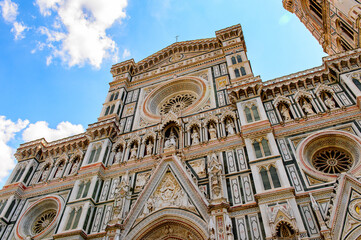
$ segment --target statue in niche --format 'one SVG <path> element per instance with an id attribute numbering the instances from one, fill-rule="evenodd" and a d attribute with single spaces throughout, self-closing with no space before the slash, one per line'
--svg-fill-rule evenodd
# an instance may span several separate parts
<path id="1" fill-rule="evenodd" d="M 118 147 L 116 151 L 116 153 L 114 159 L 114 163 L 119 163 L 121 161 L 122 153 L 121 147 Z"/>
<path id="2" fill-rule="evenodd" d="M 50 167 L 48 164 L 44 169 L 40 180 L 42 183 L 42 181 L 46 181 L 50 171 Z"/>
<path id="3" fill-rule="evenodd" d="M 214 140 L 218 137 L 217 136 L 216 130 L 213 124 L 210 124 L 209 128 L 210 140 Z"/>
<path id="4" fill-rule="evenodd" d="M 169 138 L 165 141 L 165 148 L 169 148 L 176 147 L 176 137 L 173 131 L 174 130 L 171 130 Z"/>
<path id="5" fill-rule="evenodd" d="M 59 165 L 56 173 L 55 178 L 60 178 L 62 175 L 65 165 L 66 164 L 62 161 Z"/>
<path id="6" fill-rule="evenodd" d="M 228 134 L 229 135 L 233 135 L 235 134 L 234 127 L 235 127 L 233 121 L 230 119 L 228 119 L 227 122 L 226 127 Z"/>
<path id="7" fill-rule="evenodd" d="M 146 147 L 146 154 L 147 156 L 151 155 L 153 150 L 153 146 L 154 146 L 150 140 L 149 141 Z"/>
<path id="8" fill-rule="evenodd" d="M 280 108 L 280 112 L 282 116 L 284 121 L 292 120 L 291 119 L 291 118 L 289 110 L 286 106 L 285 104 L 282 104 Z"/>
<path id="9" fill-rule="evenodd" d="M 81 162 L 77 159 L 75 160 L 74 160 L 70 171 L 70 175 L 75 174 L 78 168 L 79 162 Z"/>
<path id="10" fill-rule="evenodd" d="M 112 221 L 122 219 L 122 210 L 126 195 L 128 194 L 129 190 L 129 176 L 128 171 L 122 178 L 121 182 L 116 186 L 114 193 L 113 213 Z"/>
<path id="11" fill-rule="evenodd" d="M 326 106 L 330 109 L 331 109 L 331 110 L 336 108 L 336 105 L 332 97 L 330 97 L 326 92 L 324 102 Z"/>
<path id="12" fill-rule="evenodd" d="M 194 128 L 191 136 L 192 138 L 192 145 L 200 144 L 199 143 L 199 135 L 197 130 L 195 129 Z"/>
<path id="13" fill-rule="evenodd" d="M 130 159 L 135 159 L 137 156 L 137 151 L 138 149 L 136 144 L 134 144 L 132 150 L 131 148 L 131 152 Z"/>
<path id="14" fill-rule="evenodd" d="M 303 103 L 302 108 L 307 115 L 315 114 L 314 113 L 314 112 L 312 108 L 312 105 L 306 100 L 304 100 Z"/>
<path id="15" fill-rule="evenodd" d="M 222 165 L 219 161 L 215 153 L 211 156 L 211 160 L 209 164 L 208 170 L 210 177 L 210 185 L 213 195 L 213 199 L 222 197 L 221 190 L 221 179 L 222 169 Z"/>

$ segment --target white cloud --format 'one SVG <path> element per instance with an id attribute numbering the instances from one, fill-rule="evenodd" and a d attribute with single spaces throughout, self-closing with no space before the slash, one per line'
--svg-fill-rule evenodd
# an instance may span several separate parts
<path id="1" fill-rule="evenodd" d="M 0 183 L 9 173 L 9 171 L 13 169 L 16 163 L 15 164 L 15 159 L 13 156 L 14 152 L 15 154 L 15 149 L 14 149 L 8 145 L 9 141 L 14 139 L 15 138 L 15 134 L 19 132 L 23 129 L 29 124 L 29 120 L 22 120 L 18 119 L 18 121 L 14 122 L 9 119 L 8 118 L 7 120 L 5 116 L 0 116 Z"/>
<path id="2" fill-rule="evenodd" d="M 280 17 L 279 22 L 280 25 L 285 25 L 290 21 L 292 16 L 291 13 L 286 13 Z"/>
<path id="3" fill-rule="evenodd" d="M 10 141 L 12 140 L 19 141 L 21 132 L 22 132 L 22 139 L 25 141 L 30 141 L 42 138 L 44 137 L 48 142 L 63 138 L 84 132 L 84 128 L 81 124 L 76 125 L 69 122 L 62 122 L 57 125 L 56 129 L 49 128 L 48 123 L 44 121 L 39 121 L 33 124 L 29 124 L 29 120 L 24 120 L 18 119 L 16 123 L 5 117 L 0 115 L 0 183 L 8 176 L 11 170 L 15 167 L 16 163 L 14 156 L 15 151 L 14 146 L 10 146 L 15 143 Z"/>
<path id="4" fill-rule="evenodd" d="M 24 35 L 24 31 L 28 29 L 29 28 L 22 23 L 18 22 L 14 22 L 13 24 L 13 28 L 11 30 L 12 33 L 14 33 L 14 36 L 15 40 L 20 40 L 24 38 L 25 37 Z"/>
<path id="5" fill-rule="evenodd" d="M 56 129 L 49 128 L 49 124 L 47 122 L 43 121 L 39 121 L 37 122 L 29 125 L 23 132 L 22 136 L 24 141 L 29 141 L 41 138 L 45 138 L 48 142 L 63 138 L 84 132 L 84 128 L 81 124 L 75 125 L 67 121 L 66 122 L 62 122 L 57 125 Z"/>
<path id="6" fill-rule="evenodd" d="M 38 6 L 41 14 L 46 17 L 51 16 L 54 12 L 55 18 L 54 23 L 50 26 L 43 27 L 38 30 L 47 37 L 47 43 L 51 43 L 55 45 L 51 50 L 51 56 L 58 58 L 70 66 L 81 65 L 88 63 L 95 67 L 99 68 L 104 58 L 110 57 L 116 59 L 118 52 L 116 44 L 106 32 L 116 21 L 120 22 L 120 20 L 126 17 L 125 9 L 127 5 L 127 0 L 35 0 Z"/>
<path id="7" fill-rule="evenodd" d="M 128 49 L 124 49 L 122 56 L 123 59 L 129 58 L 131 55 L 130 51 Z"/>
<path id="8" fill-rule="evenodd" d="M 2 16 L 4 19 L 6 21 L 10 23 L 14 22 L 15 21 L 18 14 L 18 5 L 10 0 L 5 0 L 1 2 L 0 1 L 0 5 L 2 12 Z"/>

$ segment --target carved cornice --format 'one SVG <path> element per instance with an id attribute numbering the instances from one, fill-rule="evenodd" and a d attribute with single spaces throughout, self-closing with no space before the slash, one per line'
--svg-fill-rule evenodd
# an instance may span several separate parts
<path id="1" fill-rule="evenodd" d="M 107 138 L 114 139 L 119 133 L 119 120 L 117 116 L 115 116 L 112 118 L 99 121 L 93 124 L 90 124 L 88 128 L 86 133 L 90 141 L 99 140 L 97 139 Z"/>

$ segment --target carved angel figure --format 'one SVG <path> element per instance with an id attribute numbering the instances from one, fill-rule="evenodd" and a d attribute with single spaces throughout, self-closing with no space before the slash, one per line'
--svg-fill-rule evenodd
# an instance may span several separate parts
<path id="1" fill-rule="evenodd" d="M 114 158 L 114 163 L 119 163 L 121 160 L 122 152 L 120 148 L 118 148 Z"/>
<path id="2" fill-rule="evenodd" d="M 336 107 L 336 105 L 332 97 L 330 97 L 326 94 L 325 93 L 325 98 L 324 102 L 326 106 L 330 109 L 335 109 Z"/>
<path id="3" fill-rule="evenodd" d="M 192 145 L 200 144 L 199 143 L 199 136 L 198 131 L 193 129 L 193 132 L 191 136 L 192 138 Z"/>
<path id="4" fill-rule="evenodd" d="M 147 156 L 151 155 L 153 150 L 153 146 L 152 142 L 149 141 L 148 145 L 146 147 L 146 154 Z"/>
<path id="5" fill-rule="evenodd" d="M 213 140 L 217 138 L 216 131 L 216 130 L 213 125 L 214 124 L 210 124 L 209 131 L 210 136 L 210 140 Z"/>
<path id="6" fill-rule="evenodd" d="M 314 114 L 314 112 L 312 108 L 312 105 L 308 102 L 305 100 L 303 103 L 302 108 L 305 112 L 307 114 Z"/>
<path id="7" fill-rule="evenodd" d="M 176 137 L 173 131 L 172 130 L 169 137 L 166 141 L 165 144 L 165 148 L 169 148 L 177 146 L 176 145 Z"/>
<path id="8" fill-rule="evenodd" d="M 234 128 L 234 124 L 229 118 L 226 125 L 226 126 L 228 134 L 229 135 L 234 135 L 235 133 Z"/>
<path id="9" fill-rule="evenodd" d="M 137 151 L 138 149 L 136 145 L 135 144 L 131 150 L 130 160 L 131 159 L 135 159 L 137 156 Z"/>
<path id="10" fill-rule="evenodd" d="M 291 120 L 291 118 L 290 113 L 288 108 L 283 104 L 280 109 L 280 112 L 285 122 L 286 121 Z"/>

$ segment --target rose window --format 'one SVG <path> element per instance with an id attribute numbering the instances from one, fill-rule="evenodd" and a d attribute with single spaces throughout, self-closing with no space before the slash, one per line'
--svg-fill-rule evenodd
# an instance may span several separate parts
<path id="1" fill-rule="evenodd" d="M 57 213 L 55 209 L 51 209 L 43 213 L 39 216 L 37 217 L 33 223 L 32 230 L 34 234 L 38 234 L 42 232 L 52 223 L 55 218 Z"/>
<path id="2" fill-rule="evenodd" d="M 167 100 L 160 108 L 160 114 L 164 115 L 171 111 L 172 111 L 175 113 L 177 113 L 185 109 L 191 105 L 192 105 L 192 103 L 196 101 L 197 97 L 195 95 L 188 93 L 184 93 L 186 94 L 180 94 L 173 97 Z"/>
<path id="3" fill-rule="evenodd" d="M 344 150 L 335 147 L 331 147 L 331 148 L 322 149 L 316 152 L 313 156 L 312 161 L 312 165 L 319 171 L 321 171 L 328 174 L 335 174 L 344 172 L 348 171 L 351 167 L 353 163 L 353 161 L 350 154 Z"/>

